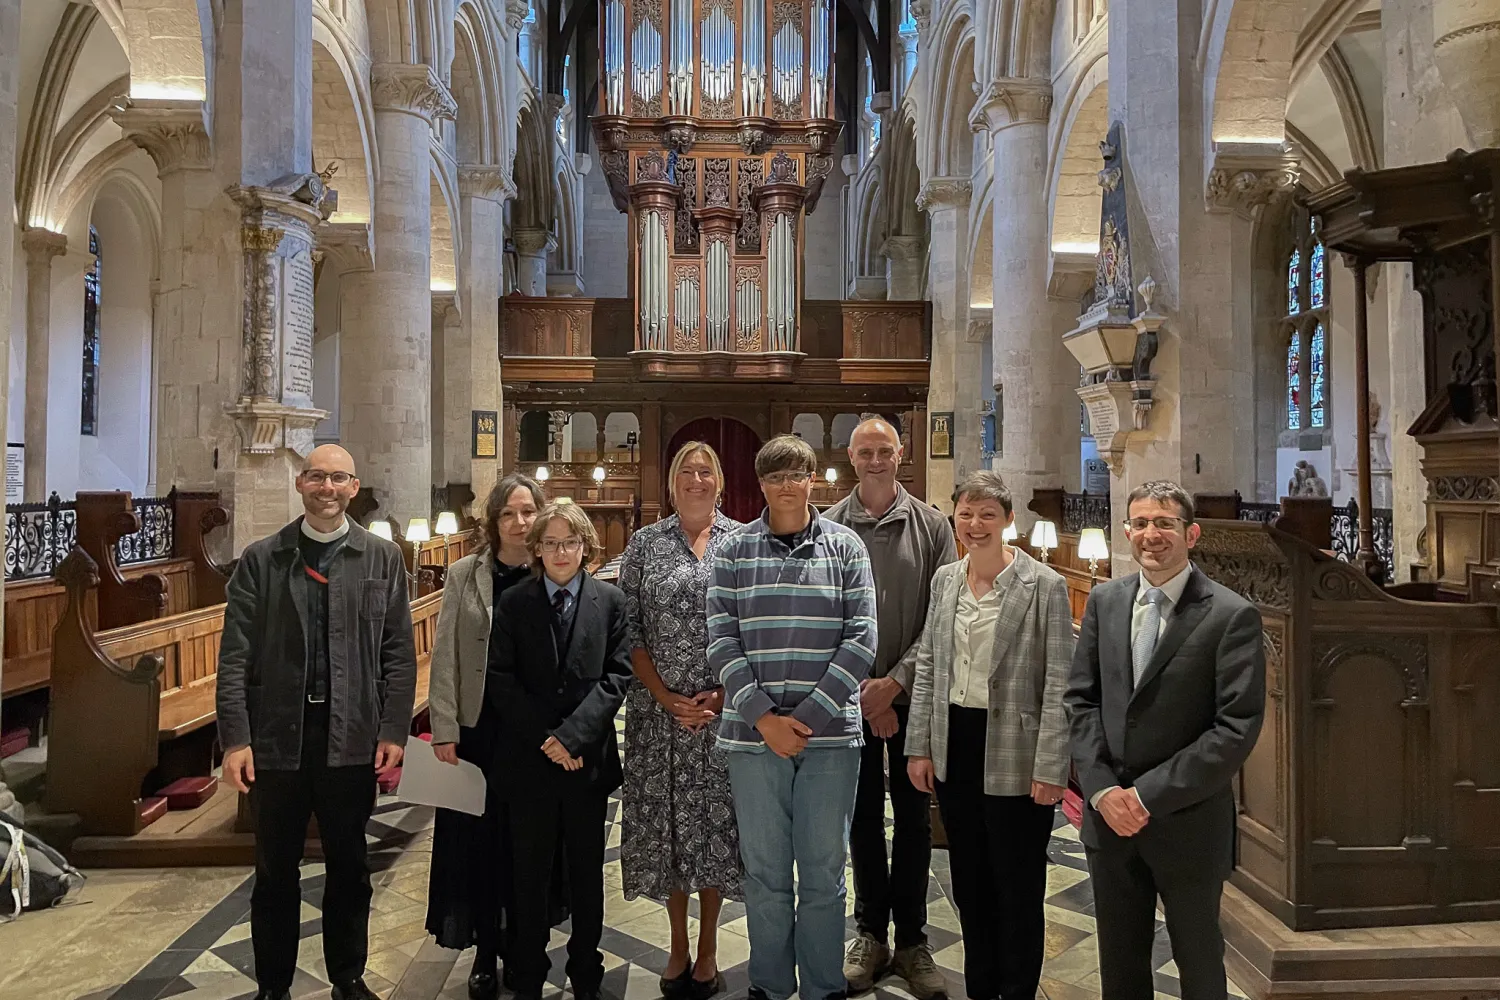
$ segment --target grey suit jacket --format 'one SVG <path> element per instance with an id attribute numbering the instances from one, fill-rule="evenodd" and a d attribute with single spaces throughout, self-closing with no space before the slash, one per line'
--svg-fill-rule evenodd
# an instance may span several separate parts
<path id="1" fill-rule="evenodd" d="M 447 574 L 431 660 L 429 707 L 434 743 L 456 743 L 459 739 L 459 726 L 471 727 L 477 724 L 483 706 L 493 605 L 493 573 L 488 552 L 464 556 L 452 565 Z"/>
<path id="2" fill-rule="evenodd" d="M 1073 756 L 1085 801 L 1111 785 L 1135 788 L 1151 818 L 1135 840 L 1149 862 L 1226 877 L 1234 863 L 1236 812 L 1231 783 L 1258 739 L 1264 713 L 1265 672 L 1260 613 L 1255 606 L 1194 568 L 1139 685 L 1134 684 L 1131 654 L 1131 618 L 1140 578 L 1137 572 L 1092 589 L 1081 627 L 1065 702 L 1071 727 Z M 1122 841 L 1091 806 L 1086 809 L 1082 838 L 1086 846 L 1105 849 Z"/>
<path id="3" fill-rule="evenodd" d="M 1030 795 L 1033 780 L 1064 786 L 1069 775 L 1068 730 L 1062 704 L 1074 643 L 1066 583 L 1059 574 L 1017 549 L 1014 576 L 1001 602 L 995 627 L 988 699 L 989 709 L 985 752 L 984 791 L 990 795 Z M 966 586 L 967 559 L 940 567 L 934 575 L 924 629 L 918 644 L 905 749 L 906 756 L 931 758 L 938 781 L 946 780 L 949 700 L 954 656 L 954 623 L 961 589 Z"/>

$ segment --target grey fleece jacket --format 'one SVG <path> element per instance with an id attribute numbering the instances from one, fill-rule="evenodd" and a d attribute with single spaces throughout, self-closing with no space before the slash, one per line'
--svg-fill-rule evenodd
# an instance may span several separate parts
<path id="1" fill-rule="evenodd" d="M 853 529 L 864 542 L 870 558 L 876 590 L 878 647 L 870 678 L 892 676 L 904 689 L 895 702 L 907 704 L 913 682 L 917 644 L 924 628 L 932 578 L 939 567 L 957 560 L 953 531 L 945 514 L 915 499 L 898 483 L 897 497 L 890 510 L 877 518 L 870 515 L 859 499 L 857 488 L 822 516 Z"/>

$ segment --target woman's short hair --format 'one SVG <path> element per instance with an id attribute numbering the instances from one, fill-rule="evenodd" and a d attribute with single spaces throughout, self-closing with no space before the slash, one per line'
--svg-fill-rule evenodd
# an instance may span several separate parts
<path id="1" fill-rule="evenodd" d="M 954 491 L 955 505 L 965 498 L 971 502 L 990 501 L 999 503 L 1007 516 L 1013 514 L 1013 498 L 1001 475 L 989 470 L 981 470 L 970 474 Z"/>
<path id="2" fill-rule="evenodd" d="M 513 492 L 520 487 L 529 491 L 538 510 L 546 506 L 547 500 L 542 487 L 537 481 L 523 474 L 513 472 L 500 479 L 487 498 L 481 527 L 483 539 L 488 551 L 498 556 L 500 545 L 498 519 Z"/>
<path id="3" fill-rule="evenodd" d="M 597 532 L 584 509 L 569 499 L 564 498 L 550 504 L 540 512 L 528 532 L 526 539 L 527 546 L 533 557 L 533 570 L 539 574 L 544 571 L 541 560 L 541 543 L 552 520 L 561 519 L 569 526 L 570 533 L 583 539 L 584 549 L 581 565 L 586 567 L 594 563 L 603 552 Z"/>
<path id="4" fill-rule="evenodd" d="M 795 471 L 816 472 L 817 455 L 807 442 L 792 434 L 781 434 L 773 438 L 760 448 L 755 459 L 755 470 L 757 477 L 762 479 L 775 472 Z"/>
<path id="5" fill-rule="evenodd" d="M 677 476 L 686 460 L 694 455 L 703 454 L 713 469 L 716 480 L 718 496 L 722 496 L 725 488 L 724 476 L 719 458 L 713 448 L 704 441 L 689 441 L 679 449 L 669 466 L 668 481 L 669 496 L 675 509 L 677 504 L 676 485 Z"/>

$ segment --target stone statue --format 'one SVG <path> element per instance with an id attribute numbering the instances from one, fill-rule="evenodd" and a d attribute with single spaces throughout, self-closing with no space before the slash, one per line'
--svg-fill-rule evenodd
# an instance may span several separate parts
<path id="1" fill-rule="evenodd" d="M 1318 475 L 1314 466 L 1306 460 L 1299 460 L 1294 468 L 1293 477 L 1288 483 L 1288 496 L 1299 497 L 1325 497 L 1329 495 L 1326 484 Z"/>
<path id="2" fill-rule="evenodd" d="M 1368 405 L 1369 413 L 1369 430 L 1374 433 L 1379 424 L 1381 413 L 1381 409 L 1378 397 L 1372 389 L 1369 393 Z"/>

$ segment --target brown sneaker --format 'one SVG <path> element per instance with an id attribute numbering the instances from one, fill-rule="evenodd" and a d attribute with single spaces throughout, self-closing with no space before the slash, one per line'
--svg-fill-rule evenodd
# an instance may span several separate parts
<path id="1" fill-rule="evenodd" d="M 862 932 L 847 948 L 843 969 L 849 994 L 868 992 L 884 974 L 889 966 L 891 957 L 888 947 L 866 932 Z"/>
<path id="2" fill-rule="evenodd" d="M 947 995 L 947 982 L 940 969 L 936 966 L 929 943 L 924 942 L 918 945 L 896 950 L 891 966 L 891 972 L 907 981 L 910 993 L 918 1000 L 933 1000 Z"/>

